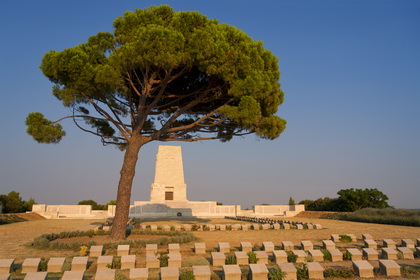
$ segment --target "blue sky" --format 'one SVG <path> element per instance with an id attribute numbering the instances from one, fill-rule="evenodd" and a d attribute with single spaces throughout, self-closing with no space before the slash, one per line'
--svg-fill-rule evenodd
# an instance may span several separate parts
<path id="1" fill-rule="evenodd" d="M 389 196 L 391 205 L 403 208 L 420 208 L 420 1 L 356 0 L 285 1 L 281 0 L 253 1 L 195 1 L 191 0 L 169 1 L 78 1 L 15 0 L 0 2 L 0 27 L 2 38 L 0 46 L 0 126 L 2 133 L 0 140 L 0 194 L 16 190 L 26 199 L 33 196 L 37 202 L 49 204 L 74 204 L 83 199 L 93 199 L 100 203 L 115 199 L 123 153 L 111 147 L 103 147 L 98 139 L 80 131 L 69 121 L 62 122 L 68 134 L 59 145 L 45 145 L 36 143 L 26 132 L 24 121 L 29 112 L 39 111 L 52 121 L 69 113 L 51 94 L 51 82 L 41 74 L 39 67 L 43 55 L 50 50 L 60 51 L 86 41 L 88 37 L 102 31 L 112 31 L 112 21 L 128 10 L 169 3 L 176 10 L 194 10 L 243 30 L 253 38 L 260 41 L 280 59 L 281 82 L 286 101 L 279 107 L 278 115 L 288 121 L 287 128 L 280 138 L 273 141 L 259 140 L 253 135 L 228 142 L 179 143 L 183 150 L 185 174 L 189 200 L 214 200 L 229 204 L 239 204 L 244 208 L 259 203 L 286 204 L 291 196 L 297 201 L 328 196 L 335 197 L 338 190 L 346 188 L 377 188 Z M 155 157 L 159 143 L 149 143 L 141 150 L 131 200 L 149 200 L 149 186 L 153 181 Z"/>

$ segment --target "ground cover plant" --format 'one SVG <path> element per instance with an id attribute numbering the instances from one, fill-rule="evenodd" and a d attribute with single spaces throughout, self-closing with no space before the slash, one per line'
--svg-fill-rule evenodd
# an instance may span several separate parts
<path id="1" fill-rule="evenodd" d="M 77 237 L 82 237 L 86 236 L 91 237 L 105 235 L 109 235 L 111 232 L 100 230 L 96 231 L 92 230 L 86 231 L 62 232 L 58 234 L 53 233 L 49 234 L 44 234 L 35 238 L 32 243 L 28 244 L 28 246 L 40 249 L 60 249 L 81 250 L 82 247 L 91 248 L 89 247 L 98 244 L 94 239 L 87 242 L 62 242 L 62 240 Z M 141 239 L 125 240 L 113 242 L 105 242 L 102 244 L 104 249 L 116 249 L 118 245 L 129 245 L 133 248 L 139 248 L 144 247 L 148 244 L 166 245 L 170 243 L 188 243 L 196 240 L 196 237 L 190 232 L 171 231 L 171 232 L 144 230 L 133 230 L 129 235 L 155 235 L 160 237 L 145 240 Z"/>
<path id="2" fill-rule="evenodd" d="M 390 208 L 384 209 L 374 209 L 369 208 L 356 211 L 349 215 L 344 216 L 343 219 L 350 221 L 363 222 L 369 223 L 390 224 L 394 225 L 415 226 L 420 227 L 420 210 L 394 209 Z"/>

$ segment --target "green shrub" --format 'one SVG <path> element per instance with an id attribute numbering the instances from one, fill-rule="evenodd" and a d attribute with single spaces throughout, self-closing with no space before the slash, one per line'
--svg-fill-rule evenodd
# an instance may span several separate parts
<path id="1" fill-rule="evenodd" d="M 231 225 L 227 225 L 226 228 L 226 230 L 232 230 L 232 226 Z"/>
<path id="2" fill-rule="evenodd" d="M 188 270 L 181 272 L 179 278 L 181 280 L 194 280 L 195 278 L 193 272 L 194 271 Z"/>
<path id="3" fill-rule="evenodd" d="M 277 267 L 269 269 L 268 278 L 270 280 L 283 280 L 285 278 L 286 274 L 286 273 L 282 271 L 279 267 Z"/>
<path id="4" fill-rule="evenodd" d="M 298 256 L 296 255 L 291 251 L 287 251 L 287 258 L 288 262 L 295 263 L 296 263 Z"/>
<path id="5" fill-rule="evenodd" d="M 353 269 L 348 268 L 345 267 L 341 268 L 326 268 L 324 271 L 324 276 L 326 277 L 345 278 L 350 278 L 355 277 L 355 274 L 353 270 Z"/>
<path id="6" fill-rule="evenodd" d="M 161 254 L 159 257 L 160 267 L 166 267 L 168 266 L 168 262 L 169 256 L 166 254 Z"/>
<path id="7" fill-rule="evenodd" d="M 43 271 L 47 271 L 48 265 L 47 267 L 49 259 L 43 258 L 41 258 L 41 260 L 39 264 L 39 270 L 45 272 Z"/>
<path id="8" fill-rule="evenodd" d="M 260 258 L 257 258 L 255 253 L 251 251 L 252 252 L 249 252 L 247 253 L 248 257 L 249 264 L 256 264 L 259 259 Z"/>
<path id="9" fill-rule="evenodd" d="M 404 258 L 404 256 L 402 252 L 398 251 L 397 256 L 397 257 L 399 260 L 403 260 Z"/>
<path id="10" fill-rule="evenodd" d="M 314 262 L 314 258 L 312 257 L 313 256 L 308 254 L 306 257 L 306 261 L 309 262 Z"/>
<path id="11" fill-rule="evenodd" d="M 344 218 L 346 220 L 360 222 L 374 223 L 385 224 L 399 225 L 408 226 L 420 226 L 420 210 L 394 209 L 389 208 L 383 209 L 375 209 L 367 208 L 356 211 Z"/>
<path id="12" fill-rule="evenodd" d="M 241 279 L 248 279 L 249 277 L 249 268 L 241 268 Z"/>
<path id="13" fill-rule="evenodd" d="M 260 246 L 255 244 L 252 248 L 252 251 L 259 251 L 263 248 Z"/>
<path id="14" fill-rule="evenodd" d="M 321 249 L 321 253 L 322 252 L 324 256 L 324 260 L 326 260 L 331 261 L 332 259 L 331 253 L 327 250 L 325 249 Z"/>
<path id="15" fill-rule="evenodd" d="M 340 241 L 343 242 L 352 242 L 352 238 L 350 236 L 346 235 L 339 235 L 340 237 Z"/>
<path id="16" fill-rule="evenodd" d="M 343 253 L 343 259 L 346 260 L 351 260 L 352 255 L 349 251 L 345 251 L 347 252 Z"/>
<path id="17" fill-rule="evenodd" d="M 417 276 L 420 275 L 420 267 L 416 266 L 417 267 L 402 264 L 400 269 L 401 273 L 402 276 L 405 277 Z"/>
<path id="18" fill-rule="evenodd" d="M 230 264 L 235 264 L 237 263 L 236 256 L 233 254 L 229 254 L 226 256 L 225 263 L 225 264 L 229 265 Z"/>
<path id="19" fill-rule="evenodd" d="M 307 265 L 303 264 L 302 266 L 298 266 L 297 269 L 297 278 L 298 280 L 303 279 L 308 279 L 309 277 L 309 275 Z"/>

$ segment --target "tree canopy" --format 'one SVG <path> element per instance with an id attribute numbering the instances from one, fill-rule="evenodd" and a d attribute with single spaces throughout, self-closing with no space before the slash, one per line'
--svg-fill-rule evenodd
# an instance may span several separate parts
<path id="1" fill-rule="evenodd" d="M 22 212 L 31 211 L 34 204 L 36 204 L 35 199 L 31 198 L 27 201 L 23 200 L 19 192 L 13 191 L 12 191 L 7 194 L 0 194 L 0 202 L 3 206 L 3 213 L 18 213 Z"/>
<path id="2" fill-rule="evenodd" d="M 112 144 L 126 151 L 120 179 L 115 220 L 119 220 L 120 209 L 127 208 L 137 156 L 141 146 L 151 141 L 195 141 L 217 139 L 228 142 L 233 137 L 254 133 L 263 139 L 276 139 L 285 128 L 286 121 L 275 115 L 279 106 L 283 101 L 283 94 L 279 82 L 278 59 L 269 51 L 264 48 L 262 42 L 254 40 L 242 31 L 232 26 L 220 23 L 197 12 L 175 12 L 170 6 L 162 5 L 128 12 L 114 21 L 114 33 L 102 32 L 89 38 L 87 42 L 61 51 L 51 51 L 44 55 L 40 69 L 53 83 L 53 95 L 60 100 L 65 107 L 71 108 L 73 113 L 56 121 L 50 121 L 40 113 L 32 113 L 27 116 L 28 133 L 41 143 L 58 143 L 66 133 L 57 122 L 70 117 L 81 130 L 100 137 L 104 145 Z M 122 199 L 119 195 L 124 196 L 124 207 L 120 207 Z"/>
<path id="3" fill-rule="evenodd" d="M 375 188 L 373 189 L 357 189 L 351 188 L 349 189 L 342 189 L 336 193 L 340 196 L 337 198 L 330 198 L 328 197 L 316 199 L 315 201 L 311 200 L 304 200 L 298 203 L 301 204 L 305 204 L 305 209 L 309 211 L 331 211 L 352 212 L 360 209 L 367 208 L 375 208 L 380 209 L 385 208 L 389 208 L 390 206 L 387 201 L 389 200 L 388 196 L 382 192 Z"/>

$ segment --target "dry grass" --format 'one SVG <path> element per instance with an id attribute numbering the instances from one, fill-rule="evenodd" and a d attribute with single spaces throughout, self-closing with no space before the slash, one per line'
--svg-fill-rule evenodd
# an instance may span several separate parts
<path id="1" fill-rule="evenodd" d="M 239 247 L 240 241 L 248 241 L 255 245 L 260 245 L 264 241 L 272 241 L 276 246 L 280 245 L 282 241 L 293 241 L 295 245 L 299 245 L 301 240 L 310 240 L 316 245 L 321 245 L 323 239 L 328 239 L 331 234 L 355 234 L 359 239 L 363 233 L 370 233 L 377 240 L 384 238 L 394 239 L 398 241 L 403 238 L 408 238 L 413 239 L 420 238 L 420 232 L 418 227 L 396 226 L 331 220 L 304 218 L 288 218 L 288 220 L 305 222 L 320 223 L 324 228 L 321 230 L 281 230 L 247 231 L 202 231 L 192 232 L 206 244 L 208 250 L 216 249 L 218 242 L 229 242 L 232 247 Z M 69 257 L 78 255 L 78 252 L 66 250 L 55 251 L 51 250 L 42 250 L 31 248 L 27 248 L 25 244 L 32 242 L 34 238 L 42 234 L 49 233 L 58 233 L 63 231 L 86 230 L 92 229 L 104 220 L 69 220 L 35 220 L 0 226 L 0 258 L 9 258 L 22 259 L 30 257 Z M 162 220 L 152 220 L 141 220 L 145 224 L 155 224 L 162 225 L 166 224 L 201 223 L 225 223 L 232 224 L 241 222 L 232 220 L 220 219 Z M 193 244 L 183 244 L 180 249 L 187 254 L 192 253 Z"/>

